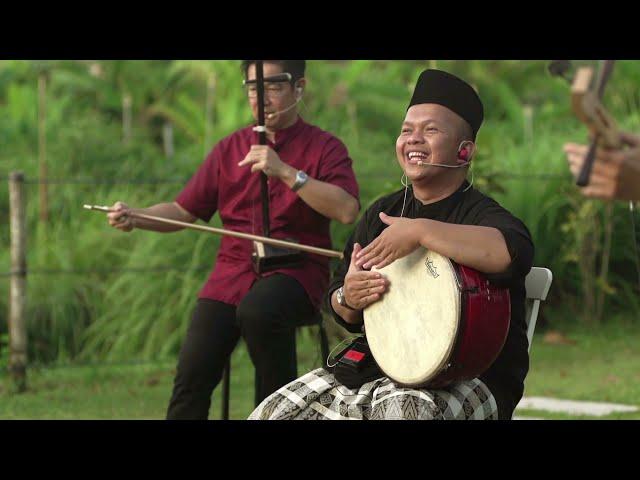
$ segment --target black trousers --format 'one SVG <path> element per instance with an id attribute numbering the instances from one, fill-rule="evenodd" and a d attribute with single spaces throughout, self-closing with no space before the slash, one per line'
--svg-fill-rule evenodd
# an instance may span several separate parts
<path id="1" fill-rule="evenodd" d="M 302 285 L 296 279 L 280 274 L 276 274 L 257 281 L 237 307 L 222 302 L 205 299 L 198 299 L 179 357 L 176 376 L 167 414 L 167 419 L 207 419 L 213 391 L 221 379 L 225 364 L 241 336 L 245 341 L 256 372 L 256 385 L 255 400 L 256 406 L 265 398 L 282 386 L 297 378 L 297 364 L 295 334 L 296 327 L 309 321 L 316 311 Z"/>

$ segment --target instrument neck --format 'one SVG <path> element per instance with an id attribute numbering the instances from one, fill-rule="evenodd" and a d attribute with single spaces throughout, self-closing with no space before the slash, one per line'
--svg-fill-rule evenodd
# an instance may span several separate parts
<path id="1" fill-rule="evenodd" d="M 259 129 L 258 133 L 260 145 L 267 145 L 264 105 L 264 73 L 262 60 L 256 60 L 256 80 L 258 108 L 258 125 Z M 260 173 L 261 181 L 261 201 L 262 207 L 263 235 L 270 238 L 270 214 L 269 203 L 268 180 L 267 175 L 263 172 Z"/>

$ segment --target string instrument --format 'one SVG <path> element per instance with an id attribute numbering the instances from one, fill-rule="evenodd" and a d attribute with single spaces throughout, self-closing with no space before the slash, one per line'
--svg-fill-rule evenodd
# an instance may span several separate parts
<path id="1" fill-rule="evenodd" d="M 611 74 L 614 61 L 606 60 L 602 65 L 598 79 L 595 85 L 593 81 L 594 73 L 592 67 L 581 67 L 576 71 L 571 88 L 571 102 L 572 108 L 577 118 L 585 124 L 589 130 L 591 141 L 589 149 L 581 170 L 576 181 L 577 185 L 583 187 L 588 185 L 597 147 L 616 149 L 622 148 L 620 132 L 615 121 L 602 104 L 601 101 L 607 81 Z"/>
<path id="2" fill-rule="evenodd" d="M 260 274 L 272 270 L 285 267 L 293 267 L 300 264 L 302 260 L 300 250 L 294 250 L 262 241 L 253 241 L 253 247 L 252 262 L 256 273 Z M 291 79 L 290 74 L 276 76 L 265 79 L 262 60 L 255 60 L 256 76 L 255 84 L 257 93 L 258 125 L 253 130 L 258 132 L 258 140 L 260 145 L 267 145 L 264 106 L 264 81 L 277 82 L 287 81 Z M 264 237 L 270 237 L 270 206 L 268 177 L 264 172 L 260 172 L 262 215 L 263 233 Z M 288 243 L 294 243 L 292 238 Z M 248 80 L 245 84 L 252 83 Z"/>

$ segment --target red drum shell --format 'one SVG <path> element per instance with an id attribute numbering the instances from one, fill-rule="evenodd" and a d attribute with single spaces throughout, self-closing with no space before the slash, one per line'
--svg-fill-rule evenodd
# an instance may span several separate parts
<path id="1" fill-rule="evenodd" d="M 449 361 L 450 367 L 443 371 L 426 384 L 431 387 L 440 387 L 456 381 L 469 380 L 477 377 L 489 369 L 500 353 L 506 340 L 509 328 L 511 312 L 509 290 L 492 284 L 479 272 L 471 268 L 452 263 L 459 277 L 463 308 L 455 347 Z"/>

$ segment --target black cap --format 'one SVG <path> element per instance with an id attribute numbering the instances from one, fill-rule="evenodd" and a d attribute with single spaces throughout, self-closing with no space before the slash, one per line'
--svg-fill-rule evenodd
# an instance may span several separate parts
<path id="1" fill-rule="evenodd" d="M 439 104 L 453 111 L 465 120 L 472 128 L 474 141 L 483 120 L 483 105 L 478 95 L 470 85 L 461 79 L 444 71 L 429 69 L 420 74 L 409 105 L 407 109 L 414 105 L 430 103 Z"/>

